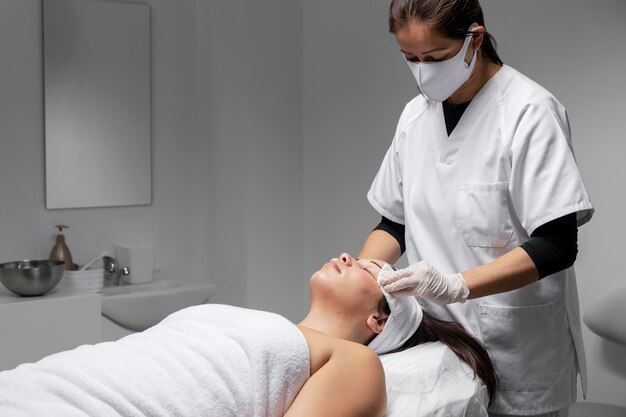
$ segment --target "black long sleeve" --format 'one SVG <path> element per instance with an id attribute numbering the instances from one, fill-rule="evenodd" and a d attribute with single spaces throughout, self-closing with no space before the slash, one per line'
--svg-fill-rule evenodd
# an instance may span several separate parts
<path id="1" fill-rule="evenodd" d="M 549 222 L 539 227 L 531 234 L 531 238 L 519 246 L 526 251 L 533 261 L 539 273 L 540 278 L 553 274 L 569 267 L 573 264 L 576 259 L 578 250 L 577 242 L 578 232 L 577 226 L 576 213 L 572 213 Z"/>
<path id="2" fill-rule="evenodd" d="M 400 246 L 401 254 L 406 251 L 405 236 L 405 226 L 401 224 L 395 222 L 383 216 L 381 219 L 381 222 L 372 230 L 383 230 L 389 234 L 398 242 Z"/>
<path id="3" fill-rule="evenodd" d="M 576 259 L 578 250 L 577 242 L 578 232 L 575 212 L 549 222 L 539 227 L 531 234 L 531 238 L 519 246 L 528 253 L 538 270 L 540 278 L 556 273 L 571 266 Z M 406 250 L 405 233 L 405 226 L 395 222 L 383 216 L 374 230 L 382 230 L 390 234 L 398 243 L 403 254 Z"/>

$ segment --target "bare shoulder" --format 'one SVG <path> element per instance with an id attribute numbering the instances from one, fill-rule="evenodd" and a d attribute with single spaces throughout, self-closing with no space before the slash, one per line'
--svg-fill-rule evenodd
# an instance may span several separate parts
<path id="1" fill-rule="evenodd" d="M 383 369 L 380 361 L 377 355 L 370 349 L 363 345 L 335 337 L 305 327 L 297 326 L 305 337 L 308 345 L 311 357 L 311 374 L 313 374 L 324 365 L 328 363 L 331 359 L 335 360 L 339 360 L 347 366 L 360 366 L 370 365 L 375 372 Z"/>
<path id="2" fill-rule="evenodd" d="M 348 366 L 354 366 L 359 368 L 362 372 L 369 371 L 383 375 L 383 368 L 380 360 L 377 354 L 366 346 L 351 342 L 341 340 L 334 352 L 331 360 L 338 360 Z"/>
<path id="3" fill-rule="evenodd" d="M 373 351 L 365 346 L 352 342 L 342 341 L 326 366 L 336 367 L 344 382 L 349 388 L 349 393 L 345 397 L 345 401 L 353 401 L 355 409 L 359 409 L 359 416 L 384 414 L 387 402 L 384 369 L 378 355 Z"/>
<path id="4" fill-rule="evenodd" d="M 362 345 L 330 336 L 305 328 L 303 332 L 308 343 L 311 354 L 311 377 L 306 383 L 294 404 L 293 415 L 301 415 L 294 412 L 306 406 L 306 415 L 343 416 L 382 416 L 386 408 L 386 391 L 383 367 L 377 355 L 370 349 Z M 313 397 L 318 397 L 317 401 L 307 401 Z M 325 401 L 318 401 L 323 397 Z"/>

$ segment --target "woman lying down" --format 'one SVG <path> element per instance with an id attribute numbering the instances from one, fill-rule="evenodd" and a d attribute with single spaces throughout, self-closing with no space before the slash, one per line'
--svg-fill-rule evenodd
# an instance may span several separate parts
<path id="1" fill-rule="evenodd" d="M 311 308 L 305 319 L 297 325 L 276 314 L 222 305 L 210 304 L 188 308 L 172 314 L 157 325 L 141 333 L 131 335 L 117 341 L 84 346 L 49 356 L 33 364 L 24 364 L 11 371 L 0 372 L 0 415 L 4 417 L 27 416 L 91 417 L 102 416 L 326 416 L 383 416 L 386 406 L 386 393 L 383 369 L 377 355 L 409 348 L 423 342 L 441 340 L 472 367 L 475 374 L 485 382 L 492 401 L 496 388 L 495 373 L 486 351 L 459 326 L 439 321 L 422 312 L 415 298 L 396 298 L 382 292 L 377 282 L 377 276 L 392 268 L 374 260 L 356 260 L 345 253 L 313 274 L 310 280 Z"/>

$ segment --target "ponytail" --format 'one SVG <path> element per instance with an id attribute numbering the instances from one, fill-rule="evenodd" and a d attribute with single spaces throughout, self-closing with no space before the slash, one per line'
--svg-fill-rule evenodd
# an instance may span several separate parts
<path id="1" fill-rule="evenodd" d="M 474 376 L 478 376 L 485 384 L 487 388 L 490 400 L 489 405 L 494 401 L 497 388 L 497 378 L 493 364 L 484 346 L 476 339 L 465 330 L 461 324 L 454 322 L 450 322 L 437 319 L 423 311 L 423 318 L 421 324 L 417 330 L 398 351 L 402 351 L 426 342 L 434 342 L 438 341 L 443 343 L 472 368 L 474 372 Z"/>
<path id="2" fill-rule="evenodd" d="M 496 50 L 497 46 L 497 43 L 495 39 L 489 32 L 485 31 L 483 40 L 480 48 L 484 55 L 497 65 L 502 66 L 503 63 L 498 54 Z"/>

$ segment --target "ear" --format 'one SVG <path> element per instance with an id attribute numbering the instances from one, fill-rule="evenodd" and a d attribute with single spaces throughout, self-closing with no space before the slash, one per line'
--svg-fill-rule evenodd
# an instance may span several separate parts
<path id="1" fill-rule="evenodd" d="M 474 34 L 472 37 L 472 44 L 473 50 L 479 50 L 482 44 L 486 30 L 484 26 L 477 26 L 472 29 L 472 33 Z"/>
<path id="2" fill-rule="evenodd" d="M 367 324 L 371 331 L 372 330 L 375 334 L 379 334 L 383 330 L 385 325 L 388 318 L 388 317 L 384 316 L 380 316 L 373 314 L 367 318 Z"/>

